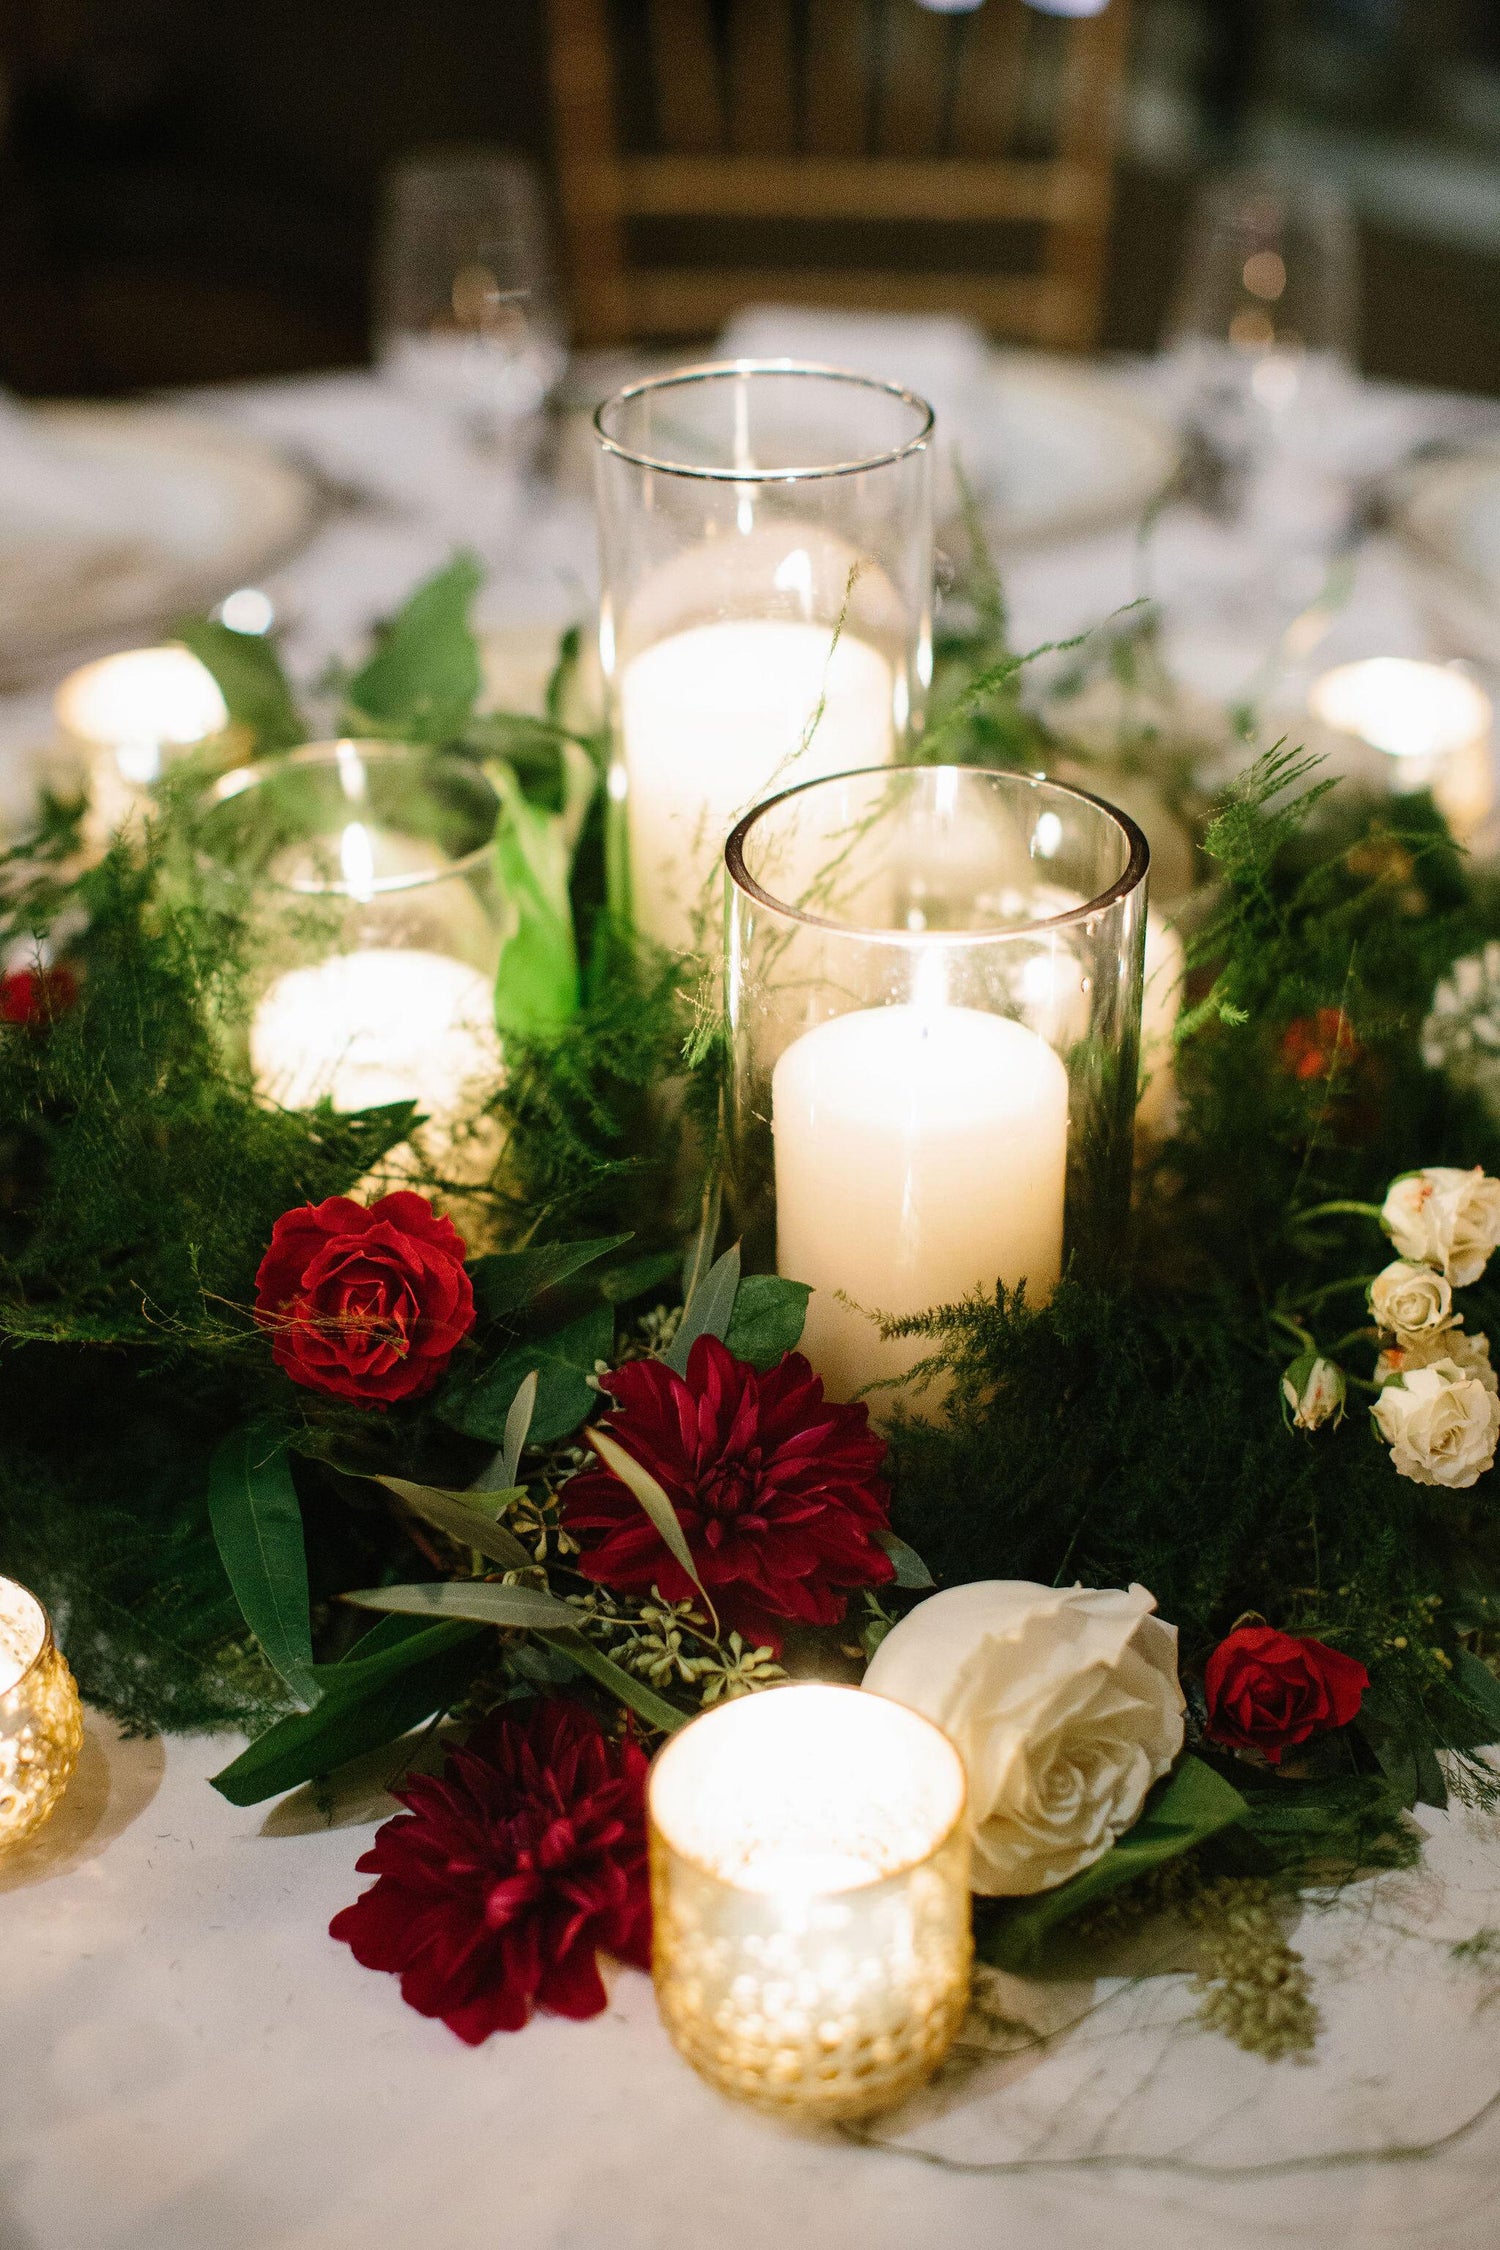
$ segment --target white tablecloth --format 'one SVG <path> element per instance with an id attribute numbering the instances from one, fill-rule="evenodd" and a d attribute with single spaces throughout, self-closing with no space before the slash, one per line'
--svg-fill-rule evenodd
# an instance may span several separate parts
<path id="1" fill-rule="evenodd" d="M 1058 2250 L 1355 2250 L 1410 2242 L 1427 2250 L 1495 2250 L 1500 2153 L 1500 1951 L 1454 1956 L 1451 1947 L 1500 1924 L 1500 1840 L 1492 1820 L 1428 1815 L 1433 1841 L 1423 1870 L 1358 1887 L 1338 1909 L 1306 1914 L 1297 1940 L 1315 1971 L 1326 2027 L 1316 2058 L 1269 2065 L 1190 2025 L 1194 1999 L 1184 1976 L 998 1991 L 983 2039 L 1012 2054 L 967 2050 L 954 2080 L 881 2127 L 880 2149 L 825 2131 L 795 2131 L 729 2104 L 700 2084 L 668 2047 L 642 1973 L 611 1971 L 609 2012 L 586 2025 L 543 2017 L 474 2051 L 403 2005 L 394 1979 L 366 1971 L 325 1935 L 328 1919 L 364 1885 L 353 1869 L 369 1828 L 326 1825 L 304 1795 L 276 1809 L 232 1810 L 205 1783 L 228 1746 L 198 1740 L 124 1745 L 93 1721 L 83 1769 L 52 1830 L 0 1878 L 0 2240 L 5 2250 L 690 2250 L 706 2243 L 816 2250 L 967 2250 L 970 2244 Z M 1019 2011 L 1076 2028 L 1039 2046 L 993 2023 Z M 1381 2159 L 1366 2152 L 1446 2141 L 1434 2154 Z"/>

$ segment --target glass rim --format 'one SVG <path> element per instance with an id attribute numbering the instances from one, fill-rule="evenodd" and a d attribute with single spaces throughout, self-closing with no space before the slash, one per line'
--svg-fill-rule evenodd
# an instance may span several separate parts
<path id="1" fill-rule="evenodd" d="M 34 1654 L 13 1683 L 0 1693 L 0 1701 L 22 1689 L 56 1645 L 51 1616 L 46 1606 L 36 1594 L 21 1581 L 0 1573 L 0 1582 L 14 1587 L 33 1604 L 41 1620 L 42 1628 L 41 1640 Z"/>
<path id="2" fill-rule="evenodd" d="M 924 450 L 931 442 L 936 416 L 930 403 L 904 385 L 824 363 L 787 357 L 778 359 L 746 359 L 700 363 L 621 386 L 597 407 L 591 421 L 601 450 L 629 465 L 659 473 L 730 485 L 796 483 L 857 474 L 892 465 Z M 900 444 L 860 458 L 782 469 L 721 467 L 667 459 L 635 449 L 609 433 L 604 418 L 613 409 L 648 394 L 735 377 L 756 375 L 813 376 L 896 399 L 916 410 L 922 421 L 914 434 Z"/>
<path id="3" fill-rule="evenodd" d="M 935 1735 L 952 1757 L 958 1778 L 958 1795 L 953 1816 L 924 1849 L 879 1874 L 872 1881 L 825 1886 L 811 1895 L 821 1898 L 840 1898 L 868 1894 L 891 1882 L 904 1879 L 942 1853 L 966 1823 L 970 1796 L 967 1770 L 962 1755 L 946 1731 L 924 1713 L 896 1698 L 847 1683 L 808 1679 L 794 1680 L 759 1691 L 763 1694 L 781 1694 L 788 1688 L 813 1687 L 894 1706 Z M 733 1708 L 737 1698 L 697 1712 L 658 1748 L 649 1765 L 645 1793 L 648 1829 L 674 1857 L 724 1889 L 745 1896 L 771 1895 L 758 1893 L 676 1841 L 658 1819 L 651 1798 L 656 1773 L 668 1755 L 697 1725 Z"/>
<path id="4" fill-rule="evenodd" d="M 985 944 L 1080 924 L 1106 911 L 1146 881 L 1151 853 L 1145 833 L 1129 815 L 1094 793 L 1039 773 L 961 764 L 914 764 L 858 768 L 801 782 L 753 806 L 731 829 L 722 856 L 731 883 L 745 896 L 790 921 L 865 941 L 901 944 L 915 948 Z M 767 891 L 750 873 L 744 861 L 744 847 L 755 824 L 780 806 L 811 791 L 877 775 L 887 777 L 902 773 L 923 774 L 953 773 L 1052 793 L 1090 806 L 1110 818 L 1129 847 L 1126 865 L 1120 876 L 1098 895 L 1059 912 L 981 929 L 908 929 L 848 922 L 797 907 Z"/>
<path id="5" fill-rule="evenodd" d="M 376 738 L 341 736 L 306 744 L 231 769 L 207 785 L 210 812 L 248 794 L 291 769 L 338 768 L 344 747 L 356 752 L 361 764 L 392 764 L 408 761 L 455 760 L 457 754 Z M 371 879 L 368 899 L 355 891 L 347 880 L 285 882 L 263 875 L 256 877 L 256 887 L 300 897 L 349 899 L 362 905 L 374 898 L 423 890 L 452 879 L 481 872 L 488 867 L 494 843 L 494 834 L 460 857 L 426 869 Z M 496 825 L 501 803 L 481 771 L 468 760 L 459 760 L 494 796 Z M 209 847 L 209 856 L 219 863 L 219 855 Z"/>

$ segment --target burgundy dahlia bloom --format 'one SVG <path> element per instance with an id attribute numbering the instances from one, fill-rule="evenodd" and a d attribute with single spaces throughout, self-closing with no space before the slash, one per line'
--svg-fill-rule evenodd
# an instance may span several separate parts
<path id="1" fill-rule="evenodd" d="M 889 1523 L 889 1492 L 882 1476 L 886 1445 L 869 1431 L 867 1406 L 825 1402 L 821 1381 L 801 1354 L 788 1353 L 767 1373 L 735 1358 L 719 1340 L 705 1334 L 692 1345 L 685 1381 L 658 1360 L 628 1362 L 607 1379 L 616 1404 L 604 1427 L 662 1486 L 673 1505 L 698 1573 L 721 1619 L 756 1644 L 781 1649 L 780 1619 L 835 1624 L 845 1615 L 845 1590 L 890 1582 L 895 1568 L 878 1539 Z M 670 1600 L 693 1598 L 698 1592 L 626 1485 L 602 1465 L 579 1473 L 563 1489 L 565 1527 L 580 1543 L 582 1572 L 612 1589 L 657 1587 Z"/>
<path id="2" fill-rule="evenodd" d="M 646 1757 L 633 1738 L 610 1742 L 591 1713 L 567 1699 L 547 1699 L 497 1712 L 448 1757 L 442 1778 L 412 1777 L 396 1795 L 408 1810 L 383 1825 L 356 1867 L 379 1880 L 330 1924 L 330 1936 L 347 1943 L 362 1966 L 400 1974 L 403 1999 L 421 2014 L 440 2017 L 465 2041 L 478 2045 L 493 2031 L 522 2029 L 536 2005 L 575 2019 L 600 2013 L 608 2000 L 596 1961 L 598 1947 L 642 1968 L 650 1966 L 650 1908 L 644 1800 Z"/>

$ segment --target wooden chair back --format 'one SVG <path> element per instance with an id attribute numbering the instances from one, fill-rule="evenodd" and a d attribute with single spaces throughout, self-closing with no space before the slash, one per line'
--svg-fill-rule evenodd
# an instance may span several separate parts
<path id="1" fill-rule="evenodd" d="M 1045 15 L 1017 0 L 985 0 L 977 12 L 941 15 L 907 0 L 550 0 L 552 90 L 559 186 L 580 342 L 707 333 L 752 300 L 965 313 L 996 333 L 1051 346 L 1086 347 L 1096 339 L 1110 209 L 1117 98 L 1126 55 L 1128 0 L 1111 0 L 1102 15 L 1073 21 Z M 852 263 L 860 233 L 875 246 L 869 264 Z M 1018 255 L 995 271 L 998 233 Z"/>

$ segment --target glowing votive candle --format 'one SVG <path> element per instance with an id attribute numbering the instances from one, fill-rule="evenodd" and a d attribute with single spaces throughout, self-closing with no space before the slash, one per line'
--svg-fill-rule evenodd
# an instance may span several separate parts
<path id="1" fill-rule="evenodd" d="M 305 1109 L 327 1099 L 337 1111 L 351 1111 L 414 1099 L 439 1133 L 481 1102 L 499 1081 L 502 1064 L 490 979 L 465 962 L 431 952 L 398 948 L 368 948 L 289 970 L 269 986 L 254 1015 L 251 1032 L 251 1063 L 258 1091 L 284 1108 Z"/>
<path id="2" fill-rule="evenodd" d="M 903 1705 L 853 1689 L 807 1684 L 762 1691 L 700 1715 L 659 1752 L 649 1780 L 649 1818 L 654 1920 L 653 1967 L 660 2010 L 673 2042 L 696 2070 L 721 2090 L 767 2109 L 822 2120 L 856 2117 L 889 2106 L 923 2083 L 940 2061 L 966 2013 L 971 1952 L 969 1861 L 963 1762 L 945 1734 Z"/>
<path id="3" fill-rule="evenodd" d="M 82 1744 L 83 1716 L 75 1681 L 54 1640 L 47 1615 L 36 1598 L 16 1582 L 0 1577 L 0 1854 L 27 1839 L 51 1816 L 71 1780 Z"/>
<path id="4" fill-rule="evenodd" d="M 813 1286 L 802 1346 L 833 1398 L 845 1400 L 874 1380 L 903 1375 L 933 1347 L 925 1338 L 882 1342 L 869 1313 L 918 1313 L 999 1281 L 1012 1288 L 1024 1279 L 1033 1306 L 1049 1297 L 1061 1273 L 1069 1092 L 1066 1068 L 1046 1040 L 1019 1022 L 971 1008 L 915 1004 L 856 1011 L 821 1024 L 788 1047 L 775 1065 L 772 1084 L 778 1271 Z"/>
<path id="5" fill-rule="evenodd" d="M 634 913 L 642 932 L 677 951 L 716 933 L 719 908 L 718 870 L 726 836 L 736 820 L 757 801 L 804 780 L 889 762 L 895 751 L 892 668 L 880 651 L 846 631 L 836 639 L 828 626 L 788 620 L 738 619 L 695 626 L 656 642 L 623 666 L 619 698 Z"/>
<path id="6" fill-rule="evenodd" d="M 1495 800 L 1490 741 L 1492 709 L 1489 698 L 1471 678 L 1449 666 L 1402 658 L 1374 658 L 1335 667 L 1315 681 L 1309 694 L 1310 712 L 1327 726 L 1385 755 L 1390 785 L 1399 795 L 1429 789 L 1456 835 L 1467 836 L 1482 823 Z"/>
<path id="7" fill-rule="evenodd" d="M 123 652 L 85 665 L 65 678 L 53 701 L 58 725 L 88 756 L 96 819 L 115 827 L 132 810 L 136 792 L 158 781 L 173 752 L 196 745 L 220 733 L 228 725 L 228 712 L 221 691 L 209 670 L 184 646 L 170 645 Z"/>

